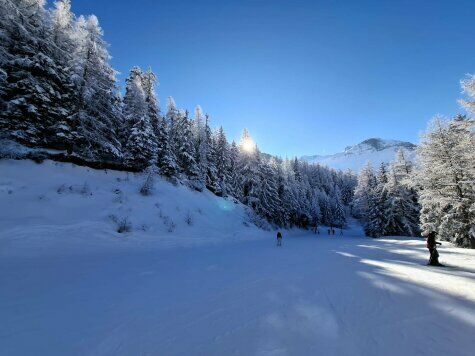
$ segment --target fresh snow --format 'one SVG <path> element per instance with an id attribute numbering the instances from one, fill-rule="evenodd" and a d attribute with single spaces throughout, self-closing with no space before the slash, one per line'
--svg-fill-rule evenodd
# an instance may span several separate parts
<path id="1" fill-rule="evenodd" d="M 472 355 L 475 342 L 475 250 L 458 249 L 445 242 L 440 249 L 441 262 L 447 264 L 446 269 L 425 266 L 428 255 L 423 239 L 396 237 L 377 239 L 364 238 L 359 226 L 353 221 L 343 235 L 328 236 L 324 227 L 317 236 L 307 231 L 284 231 L 283 248 L 275 247 L 274 231 L 265 231 L 253 226 L 245 207 L 207 192 L 201 193 L 157 179 L 151 196 L 141 196 L 138 190 L 146 177 L 122 172 L 98 171 L 63 163 L 2 160 L 0 164 L 0 329 L 0 355 L 377 355 Z M 126 216 L 131 224 L 131 233 L 118 234 L 115 221 Z"/>
<path id="2" fill-rule="evenodd" d="M 343 170 L 350 169 L 355 172 L 360 171 L 363 166 L 369 161 L 374 167 L 378 167 L 382 162 L 387 163 L 394 161 L 396 154 L 399 149 L 403 150 L 407 159 L 413 161 L 416 159 L 415 145 L 411 143 L 402 141 L 373 138 L 364 141 L 356 145 L 346 147 L 345 151 L 329 155 L 323 155 L 303 156 L 301 159 L 311 163 L 317 163 L 335 169 L 339 169 Z"/>

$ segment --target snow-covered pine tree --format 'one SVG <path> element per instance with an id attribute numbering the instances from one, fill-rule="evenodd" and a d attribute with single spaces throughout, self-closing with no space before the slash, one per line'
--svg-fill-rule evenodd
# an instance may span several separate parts
<path id="1" fill-rule="evenodd" d="M 122 102 L 123 102 L 122 111 L 124 118 L 124 126 L 122 130 L 122 136 L 123 144 L 125 145 L 130 134 L 130 131 L 135 124 L 142 118 L 148 115 L 148 111 L 145 92 L 142 83 L 142 72 L 139 67 L 135 66 L 130 71 L 128 76 L 125 81 L 126 82 L 125 93 Z"/>
<path id="2" fill-rule="evenodd" d="M 1 63 L 0 80 L 3 84 L 0 93 L 0 102 L 3 108 L 0 112 L 0 129 L 8 137 L 27 145 L 35 145 L 52 146 L 50 133 L 48 129 L 68 115 L 67 108 L 63 107 L 62 94 L 67 92 L 67 76 L 64 68 L 57 62 L 53 52 L 55 47 L 48 22 L 48 14 L 44 6 L 44 0 L 3 0 L 0 5 L 0 16 L 1 42 L 0 59 Z"/>
<path id="3" fill-rule="evenodd" d="M 173 98 L 170 95 L 167 99 L 167 112 L 165 117 L 167 126 L 169 144 L 174 156 L 177 156 L 178 147 L 180 138 L 179 132 L 179 111 Z"/>
<path id="4" fill-rule="evenodd" d="M 240 174 L 238 160 L 239 162 L 239 149 L 237 143 L 233 140 L 230 146 L 229 153 L 229 165 L 227 170 L 228 184 L 227 183 L 228 194 L 232 195 L 238 199 L 242 199 L 241 193 L 242 193 L 240 185 L 239 178 Z"/>
<path id="5" fill-rule="evenodd" d="M 299 174 L 298 167 L 298 162 L 296 169 L 295 160 L 285 159 L 283 163 L 284 179 L 284 193 L 281 199 L 282 199 L 287 218 L 288 224 L 291 226 L 300 226 L 301 208 L 301 202 L 300 200 L 302 196 L 301 194 L 300 183 L 297 179 L 296 172 Z"/>
<path id="6" fill-rule="evenodd" d="M 159 103 L 155 89 L 158 83 L 155 73 L 149 68 L 146 72 L 142 73 L 141 78 L 142 87 L 145 95 L 146 113 L 154 132 L 156 141 L 157 151 L 157 165 L 159 169 L 158 172 L 163 175 L 170 178 L 176 176 L 178 168 L 177 166 L 176 159 L 170 146 L 168 136 L 168 127 L 165 119 L 161 114 Z"/>
<path id="7" fill-rule="evenodd" d="M 341 196 L 340 188 L 336 187 L 334 195 L 332 199 L 333 201 L 333 211 L 334 223 L 337 227 L 342 228 L 346 225 L 347 220 Z"/>
<path id="8" fill-rule="evenodd" d="M 205 136 L 204 134 L 207 149 L 206 150 L 206 164 L 207 162 L 206 171 L 206 187 L 211 191 L 219 195 L 223 195 L 222 194 L 217 174 L 216 159 L 216 149 L 215 140 L 209 124 L 209 116 L 207 113 L 205 116 L 205 124 L 204 128 Z"/>
<path id="9" fill-rule="evenodd" d="M 318 198 L 319 199 L 319 203 L 322 219 L 322 224 L 328 226 L 333 226 L 334 222 L 334 219 L 330 200 L 327 194 L 323 191 L 321 191 Z"/>
<path id="10" fill-rule="evenodd" d="M 314 189 L 312 193 L 310 212 L 311 218 L 310 223 L 312 227 L 317 227 L 321 225 L 322 219 L 322 215 L 318 197 L 319 197 L 320 192 L 318 189 Z"/>
<path id="11" fill-rule="evenodd" d="M 354 191 L 356 187 L 357 183 L 356 177 L 351 170 L 347 170 L 343 172 L 338 172 L 339 176 L 339 180 L 341 195 L 341 200 L 343 204 L 348 206 L 352 202 L 354 195 Z"/>
<path id="12" fill-rule="evenodd" d="M 355 189 L 354 198 L 351 204 L 352 210 L 354 216 L 360 219 L 364 222 L 366 222 L 368 216 L 369 206 L 372 199 L 373 193 L 377 183 L 375 174 L 370 162 L 367 162 L 360 172 L 357 181 L 357 185 Z"/>
<path id="13" fill-rule="evenodd" d="M 301 182 L 299 182 L 300 190 L 299 188 L 300 195 L 299 199 L 300 203 L 300 214 L 299 219 L 298 226 L 305 228 L 307 228 L 311 221 L 311 203 L 312 189 L 309 182 L 308 177 L 308 163 L 304 161 L 301 167 L 301 173 L 302 175 Z"/>
<path id="14" fill-rule="evenodd" d="M 194 156 L 194 149 L 191 122 L 188 117 L 188 112 L 178 111 L 177 116 L 174 120 L 175 125 L 173 129 L 173 141 L 175 145 L 175 153 L 180 171 L 189 179 L 190 183 L 193 188 L 201 190 L 203 187 L 199 179 L 199 173 Z"/>
<path id="15" fill-rule="evenodd" d="M 205 128 L 205 118 L 201 106 L 197 105 L 195 109 L 195 114 L 192 123 L 192 130 L 194 142 L 194 146 L 195 150 L 194 155 L 198 170 L 199 174 L 199 180 L 205 185 L 207 180 L 207 175 L 209 143 L 207 140 Z"/>
<path id="16" fill-rule="evenodd" d="M 465 78 L 466 79 L 461 80 L 460 84 L 462 88 L 462 90 L 469 98 L 467 99 L 463 99 L 459 100 L 460 105 L 466 109 L 469 113 L 474 114 L 475 114 L 475 75 L 470 75 Z"/>
<path id="17" fill-rule="evenodd" d="M 75 145 L 75 151 L 85 157 L 99 159 L 116 160 L 122 157 L 121 145 L 118 139 L 118 131 L 122 124 L 122 117 L 117 104 L 117 98 L 116 73 L 109 64 L 110 57 L 107 49 L 107 45 L 103 39 L 103 33 L 96 16 L 92 15 L 87 17 L 79 16 L 75 26 L 75 35 L 77 43 L 72 65 L 74 71 L 73 80 L 76 92 L 73 108 L 73 119 L 77 126 Z"/>
<path id="18" fill-rule="evenodd" d="M 392 170 L 395 175 L 397 180 L 402 184 L 410 184 L 410 178 L 412 173 L 414 169 L 414 165 L 413 162 L 407 159 L 404 150 L 400 149 L 396 152 L 396 157 L 392 165 Z"/>
<path id="19" fill-rule="evenodd" d="M 399 182 L 398 177 L 393 168 L 389 174 L 388 181 L 385 187 L 388 195 L 388 203 L 385 210 L 385 220 L 384 235 L 390 235 L 415 236 L 419 234 L 418 222 L 419 218 L 419 207 L 414 203 L 411 190 Z"/>
<path id="20" fill-rule="evenodd" d="M 151 122 L 152 126 L 155 126 L 161 116 L 160 107 L 155 88 L 157 87 L 158 83 L 157 77 L 150 67 L 146 70 L 148 71 L 143 72 L 141 77 L 142 87 L 145 95 L 145 99 L 148 117 Z"/>
<path id="21" fill-rule="evenodd" d="M 158 114 L 158 107 L 153 107 L 153 98 L 146 95 L 154 96 L 153 88 L 148 87 L 148 93 L 146 94 L 143 87 L 143 80 L 142 71 L 137 67 L 133 67 L 126 81 L 126 91 L 123 102 L 123 110 L 127 137 L 124 155 L 125 163 L 132 167 L 142 170 L 151 165 L 156 164 L 157 154 L 157 140 L 154 128 L 151 122 L 150 114 L 154 115 Z M 154 85 L 150 81 L 146 84 Z M 157 120 L 156 115 L 153 120 Z M 126 129 L 130 126 L 130 130 Z"/>
<path id="22" fill-rule="evenodd" d="M 281 207 L 280 212 L 281 216 L 279 225 L 288 227 L 290 225 L 291 203 L 292 199 L 291 194 L 292 194 L 287 184 L 287 178 L 285 170 L 284 161 L 280 159 L 277 161 L 276 159 L 276 175 L 278 195 L 281 202 Z"/>
<path id="23" fill-rule="evenodd" d="M 245 204 L 253 208 L 260 204 L 259 197 L 259 189 L 260 185 L 259 176 L 260 154 L 256 147 L 252 148 L 249 144 L 252 140 L 247 129 L 244 129 L 241 138 L 239 149 L 238 169 L 239 175 L 239 186 L 241 201 Z"/>
<path id="24" fill-rule="evenodd" d="M 70 0 L 59 0 L 54 3 L 54 7 L 51 11 L 49 26 L 52 39 L 52 55 L 57 63 L 62 69 L 62 94 L 61 92 L 62 115 L 53 122 L 48 129 L 48 137 L 53 147 L 71 149 L 71 143 L 76 139 L 76 126 L 71 115 L 71 107 L 73 106 L 75 90 L 72 80 L 72 71 L 71 66 L 73 59 L 73 55 L 77 43 L 74 30 L 75 16 L 71 9 L 71 4 Z"/>
<path id="25" fill-rule="evenodd" d="M 233 190 L 230 186 L 232 183 L 232 175 L 230 174 L 231 164 L 230 148 L 226 138 L 224 130 L 222 125 L 217 131 L 214 137 L 213 143 L 215 156 L 214 160 L 216 168 L 216 174 L 220 191 L 222 195 L 226 196 L 228 194 Z"/>
<path id="26" fill-rule="evenodd" d="M 198 105 L 195 109 L 195 115 L 192 121 L 192 131 L 195 151 L 194 156 L 198 170 L 198 179 L 210 190 L 219 195 L 223 194 L 217 177 L 217 171 L 215 159 L 216 154 L 214 145 L 212 132 L 209 123 L 209 116 L 203 114 L 202 108 Z"/>
<path id="27" fill-rule="evenodd" d="M 420 187 L 421 219 L 423 234 L 435 230 L 442 239 L 453 241 L 457 245 L 466 247 L 475 246 L 475 242 L 471 230 L 475 223 L 475 218 L 472 207 L 475 201 L 475 178 L 473 174 L 473 161 L 471 157 L 475 142 L 473 129 L 475 121 L 461 117 L 449 121 L 437 116 L 430 125 L 418 149 L 419 167 L 416 179 Z"/>
<path id="28" fill-rule="evenodd" d="M 387 166 L 385 162 L 381 162 L 377 177 L 377 183 L 373 194 L 373 198 L 368 212 L 369 220 L 369 236 L 376 237 L 388 235 L 386 229 L 387 222 L 387 218 L 385 214 L 390 203 L 390 199 L 387 188 L 388 178 Z"/>
<path id="29" fill-rule="evenodd" d="M 157 145 L 157 165 L 159 169 L 159 173 L 169 178 L 177 177 L 176 176 L 178 172 L 178 168 L 175 155 L 170 145 L 168 132 L 167 125 L 166 121 L 164 117 L 159 117 L 157 126 L 155 129 L 155 133 Z"/>
<path id="30" fill-rule="evenodd" d="M 399 150 L 396 155 L 396 159 L 391 166 L 391 171 L 387 188 L 391 202 L 387 212 L 388 220 L 388 229 L 391 230 L 390 234 L 394 235 L 415 236 L 419 235 L 419 221 L 420 207 L 418 203 L 418 195 L 412 179 L 414 168 L 414 164 L 410 161 L 406 159 L 405 154 L 403 150 Z M 390 222 L 392 220 L 397 227 L 393 228 L 389 228 Z"/>
<path id="31" fill-rule="evenodd" d="M 264 159 L 259 166 L 259 179 L 260 183 L 259 188 L 259 203 L 255 208 L 257 213 L 269 221 L 276 223 L 280 223 L 280 209 L 281 203 L 278 192 L 277 175 L 274 164 Z"/>
<path id="32" fill-rule="evenodd" d="M 136 169 L 143 170 L 148 167 L 156 164 L 157 154 L 157 145 L 154 131 L 146 115 L 138 118 L 136 122 L 132 127 L 125 147 L 124 154 L 125 164 Z"/>

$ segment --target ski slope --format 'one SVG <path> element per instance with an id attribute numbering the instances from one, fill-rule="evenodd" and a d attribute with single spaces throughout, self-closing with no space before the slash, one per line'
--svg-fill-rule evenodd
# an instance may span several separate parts
<path id="1" fill-rule="evenodd" d="M 127 181 L 117 181 L 126 173 L 94 171 L 70 165 L 48 162 L 38 165 L 25 161 L 0 161 L 0 329 L 0 355 L 383 355 L 473 355 L 475 340 L 475 251 L 456 248 L 445 243 L 440 249 L 441 260 L 448 268 L 425 267 L 428 253 L 422 240 L 397 237 L 375 240 L 363 237 L 360 229 L 354 222 L 342 235 L 328 236 L 323 229 L 319 235 L 297 230 L 284 231 L 283 248 L 275 247 L 274 232 L 251 227 L 243 206 L 203 193 L 199 193 L 158 180 L 153 196 L 144 197 L 136 192 L 142 177 L 131 176 Z M 112 212 L 129 214 L 133 231 L 119 235 L 108 217 Z M 173 232 L 153 208 L 158 199 L 163 213 L 176 223 Z M 68 194 L 56 190 L 64 183 L 83 187 L 86 180 L 89 194 L 73 188 Z M 193 224 L 188 226 L 183 215 L 185 207 L 192 212 Z M 114 189 L 122 190 L 122 201 L 114 200 Z"/>

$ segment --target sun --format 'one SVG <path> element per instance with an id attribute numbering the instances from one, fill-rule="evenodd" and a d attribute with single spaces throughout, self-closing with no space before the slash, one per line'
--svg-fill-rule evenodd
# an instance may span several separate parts
<path id="1" fill-rule="evenodd" d="M 245 152 L 252 153 L 255 149 L 255 144 L 253 140 L 249 137 L 244 138 L 241 143 L 242 148 Z"/>

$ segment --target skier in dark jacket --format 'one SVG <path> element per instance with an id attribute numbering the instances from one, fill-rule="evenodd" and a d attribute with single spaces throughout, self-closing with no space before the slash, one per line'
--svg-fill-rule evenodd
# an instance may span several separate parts
<path id="1" fill-rule="evenodd" d="M 428 235 L 427 239 L 427 243 L 426 245 L 429 250 L 430 254 L 428 265 L 439 266 L 444 266 L 439 262 L 438 257 L 439 259 L 439 254 L 436 247 L 437 245 L 441 245 L 441 243 L 436 241 L 435 236 L 436 238 L 436 233 L 432 231 Z"/>
<path id="2" fill-rule="evenodd" d="M 277 246 L 282 246 L 282 235 L 280 231 L 278 231 L 277 234 Z"/>

